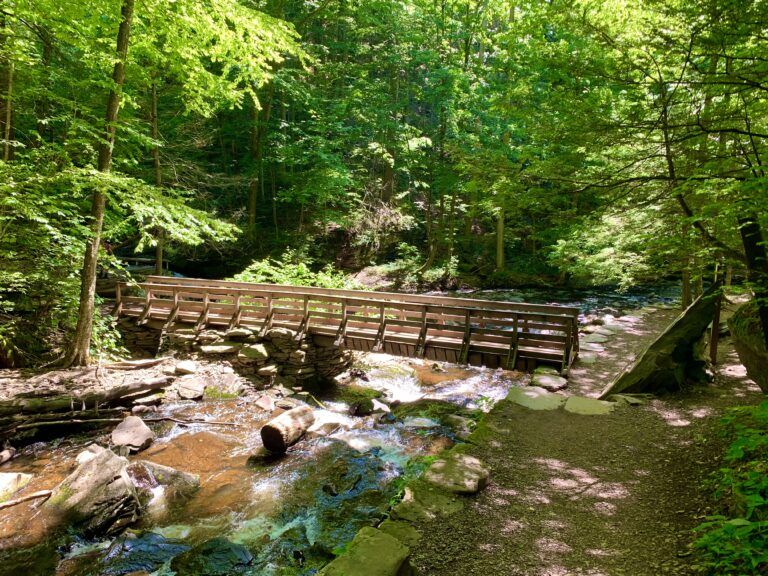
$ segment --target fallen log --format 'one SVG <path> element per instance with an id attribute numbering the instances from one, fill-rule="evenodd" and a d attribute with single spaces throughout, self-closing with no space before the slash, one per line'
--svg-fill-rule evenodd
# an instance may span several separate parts
<path id="1" fill-rule="evenodd" d="M 634 363 L 624 370 L 615 381 L 607 386 L 599 398 L 604 399 L 613 394 L 655 392 L 663 390 L 680 390 L 687 380 L 701 379 L 705 362 L 695 357 L 695 348 L 713 318 L 720 295 L 720 284 L 716 283 L 712 286 L 671 324 L 664 333 L 647 347 Z"/>
<path id="2" fill-rule="evenodd" d="M 18 498 L 0 503 L 0 510 L 7 508 L 12 507 L 27 501 L 35 499 L 43 498 L 48 499 L 52 494 L 52 490 L 43 490 L 37 492 L 31 493 Z"/>
<path id="3" fill-rule="evenodd" d="M 313 410 L 307 406 L 299 406 L 283 413 L 265 424 L 261 429 L 260 433 L 264 447 L 272 453 L 283 453 L 298 440 L 315 421 Z"/>
<path id="4" fill-rule="evenodd" d="M 22 414 L 39 414 L 55 412 L 78 411 L 97 406 L 111 404 L 131 396 L 136 396 L 144 392 L 156 391 L 168 387 L 175 379 L 169 375 L 129 383 L 102 390 L 87 392 L 81 395 L 31 396 L 21 396 L 5 401 L 0 401 L 0 417 Z"/>
<path id="5" fill-rule="evenodd" d="M 92 418 L 82 418 L 77 417 L 68 419 L 36 421 L 21 423 L 13 428 L 18 431 L 51 426 L 74 425 L 103 424 L 121 423 L 126 418 L 102 418 L 98 417 Z M 211 425 L 235 427 L 241 426 L 239 424 L 219 421 L 193 420 L 184 420 L 171 417 L 160 417 L 144 420 L 145 423 L 155 423 L 168 421 L 184 425 L 202 424 Z"/>

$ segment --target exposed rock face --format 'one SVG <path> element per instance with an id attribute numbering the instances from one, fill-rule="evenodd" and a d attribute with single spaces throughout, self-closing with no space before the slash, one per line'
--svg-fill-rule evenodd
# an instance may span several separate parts
<path id="1" fill-rule="evenodd" d="M 119 447 L 127 447 L 130 452 L 137 452 L 146 448 L 154 441 L 155 435 L 149 427 L 144 423 L 142 419 L 136 416 L 128 416 L 114 429 L 111 435 L 111 440 L 113 445 Z"/>
<path id="2" fill-rule="evenodd" d="M 118 533 L 126 526 L 134 522 L 140 514 L 140 500 L 126 469 L 129 461 L 104 448 L 82 464 L 55 488 L 51 497 L 44 505 L 53 509 L 75 525 L 81 528 L 89 535 Z"/>
<path id="3" fill-rule="evenodd" d="M 167 505 L 180 498 L 187 498 L 199 488 L 199 482 L 197 476 L 154 463 L 142 461 L 130 463 L 126 458 L 117 455 L 112 451 L 96 445 L 91 445 L 77 456 L 78 467 L 54 489 L 52 496 L 44 505 L 65 521 L 83 530 L 87 536 L 100 536 L 117 534 L 145 513 L 155 518 L 161 518 L 166 511 Z"/>
<path id="4" fill-rule="evenodd" d="M 412 573 L 408 561 L 411 550 L 396 538 L 382 531 L 369 527 L 365 527 L 359 531 L 344 554 L 333 561 L 320 571 L 319 576 L 405 576 Z"/>
<path id="5" fill-rule="evenodd" d="M 464 454 L 452 453 L 445 458 L 437 460 L 424 472 L 424 480 L 449 492 L 464 494 L 474 494 L 486 486 L 489 475 L 489 471 L 478 458 Z"/>
<path id="6" fill-rule="evenodd" d="M 189 360 L 185 360 L 176 364 L 175 369 L 175 374 L 180 375 L 184 375 L 193 374 L 197 372 L 197 364 L 194 362 Z"/>

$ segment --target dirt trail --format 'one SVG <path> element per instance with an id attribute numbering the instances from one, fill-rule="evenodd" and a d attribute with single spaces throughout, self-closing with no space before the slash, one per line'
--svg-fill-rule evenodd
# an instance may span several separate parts
<path id="1" fill-rule="evenodd" d="M 469 452 L 483 460 L 491 470 L 491 484 L 477 496 L 469 498 L 464 512 L 417 526 L 424 536 L 412 559 L 420 574 L 432 576 L 567 576 L 658 576 L 666 574 L 693 574 L 690 531 L 708 511 L 708 497 L 700 488 L 702 481 L 717 467 L 723 449 L 713 429 L 719 417 L 729 406 L 759 403 L 764 398 L 755 384 L 748 379 L 729 341 L 724 339 L 714 382 L 653 400 L 642 406 L 622 406 L 608 416 L 582 416 L 560 410 L 536 412 L 504 400 L 486 418 L 490 434 L 485 434 Z M 568 393 L 593 396 L 649 341 L 664 329 L 676 312 L 664 309 L 639 317 L 632 327 L 606 342 L 594 365 L 575 367 Z"/>

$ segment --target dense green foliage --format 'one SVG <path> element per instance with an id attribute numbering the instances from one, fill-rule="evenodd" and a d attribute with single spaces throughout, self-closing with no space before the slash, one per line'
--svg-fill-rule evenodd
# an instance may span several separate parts
<path id="1" fill-rule="evenodd" d="M 734 408 L 722 421 L 724 433 L 731 441 L 725 457 L 724 465 L 711 483 L 715 497 L 719 504 L 719 514 L 708 517 L 697 529 L 702 533 L 696 544 L 703 558 L 702 568 L 705 573 L 714 575 L 751 574 L 765 574 L 768 569 L 768 401 L 758 406 Z"/>
<path id="2" fill-rule="evenodd" d="M 118 86 L 111 73 L 122 2 L 118 0 L 5 0 L 0 3 L 0 154 L 5 182 L 0 200 L 0 298 L 5 312 L 33 313 L 38 325 L 69 328 L 77 295 L 75 271 L 90 233 L 89 198 L 95 189 L 108 193 L 104 238 L 119 254 L 165 247 L 171 266 L 188 275 L 232 276 L 249 266 L 248 278 L 341 284 L 331 272 L 324 279 L 307 273 L 329 265 L 351 271 L 373 265 L 406 287 L 572 282 L 622 284 L 679 274 L 692 291 L 721 264 L 744 275 L 743 229 L 766 226 L 768 198 L 764 159 L 768 134 L 766 0 L 589 0 L 548 2 L 487 0 L 174 0 L 137 0 L 123 83 Z M 97 152 L 103 142 L 106 95 L 116 89 L 121 99 L 110 175 L 95 173 Z M 306 257 L 305 270 L 284 271 L 286 249 Z M 752 262 L 752 281 L 768 286 L 768 265 L 761 274 Z M 0 332 L 7 342 L 11 320 L 4 316 Z"/>

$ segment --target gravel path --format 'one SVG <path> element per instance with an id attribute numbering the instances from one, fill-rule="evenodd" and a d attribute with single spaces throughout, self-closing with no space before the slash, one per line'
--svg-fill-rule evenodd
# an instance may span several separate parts
<path id="1" fill-rule="evenodd" d="M 714 382 L 653 400 L 642 406 L 623 406 L 606 416 L 582 416 L 559 410 L 538 413 L 503 400 L 487 417 L 486 424 L 491 432 L 469 451 L 487 464 L 491 471 L 490 485 L 477 496 L 467 498 L 465 511 L 417 526 L 424 536 L 411 560 L 421 576 L 558 576 L 573 575 L 606 576 L 658 576 L 668 574 L 693 574 L 690 531 L 708 511 L 708 497 L 700 488 L 702 482 L 717 466 L 723 449 L 713 429 L 719 417 L 728 406 L 758 403 L 764 396 L 746 376 L 727 338 L 724 340 Z M 674 311 L 663 310 L 640 316 L 630 329 L 616 333 L 593 365 L 575 368 L 569 392 L 592 396 L 674 317 Z"/>

